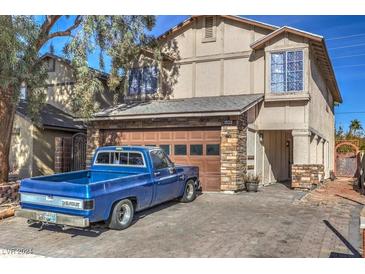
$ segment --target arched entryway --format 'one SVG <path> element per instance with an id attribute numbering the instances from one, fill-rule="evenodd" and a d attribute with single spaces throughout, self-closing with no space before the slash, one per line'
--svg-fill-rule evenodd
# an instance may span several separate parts
<path id="1" fill-rule="evenodd" d="M 358 177 L 359 175 L 360 158 L 359 155 L 359 145 L 358 140 L 342 140 L 340 141 L 336 141 L 335 152 L 335 175 L 341 177 Z"/>

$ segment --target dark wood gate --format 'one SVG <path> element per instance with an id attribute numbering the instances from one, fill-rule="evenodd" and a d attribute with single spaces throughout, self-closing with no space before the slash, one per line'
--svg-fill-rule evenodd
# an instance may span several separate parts
<path id="1" fill-rule="evenodd" d="M 342 177 L 359 177 L 359 168 L 360 164 L 359 149 L 358 140 L 342 140 L 340 141 L 336 141 L 335 154 L 335 175 Z"/>
<path id="2" fill-rule="evenodd" d="M 86 134 L 82 133 L 78 133 L 72 136 L 72 169 L 73 171 L 82 170 L 86 169 L 86 149 L 87 139 Z"/>

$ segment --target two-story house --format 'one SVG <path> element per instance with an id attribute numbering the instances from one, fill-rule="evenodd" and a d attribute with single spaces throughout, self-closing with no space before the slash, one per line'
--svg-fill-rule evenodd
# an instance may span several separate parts
<path id="1" fill-rule="evenodd" d="M 12 142 L 9 163 L 10 161 L 11 175 L 14 177 L 22 178 L 26 177 L 51 174 L 55 172 L 60 172 L 81 169 L 85 168 L 86 146 L 86 128 L 83 122 L 75 121 L 71 106 L 71 94 L 75 81 L 70 61 L 64 58 L 48 53 L 41 57 L 48 67 L 48 77 L 46 80 L 46 103 L 40 111 L 38 124 L 33 122 L 28 112 L 28 104 L 27 91 L 25 87 L 21 89 L 21 98 L 15 116 L 12 137 Z M 104 85 L 104 89 L 95 95 L 95 101 L 103 108 L 112 105 L 112 94 L 108 91 L 106 82 L 108 75 L 104 73 L 96 71 L 98 77 Z"/>
<path id="2" fill-rule="evenodd" d="M 87 126 L 89 163 L 96 147 L 104 144 L 123 145 L 159 145 L 178 164 L 199 165 L 203 191 L 235 191 L 242 188 L 245 173 L 252 173 L 261 176 L 263 184 L 291 180 L 292 187 L 309 187 L 324 178 L 328 178 L 334 164 L 334 104 L 343 102 L 341 97 L 323 37 L 290 27 L 279 27 L 235 16 L 193 16 L 157 38 L 165 49 L 175 48 L 175 59 L 158 62 L 146 55 L 139 58 L 134 67 L 128 74 L 129 80 L 128 97 L 133 98 L 137 96 L 143 100 L 126 103 L 97 113 Z"/>

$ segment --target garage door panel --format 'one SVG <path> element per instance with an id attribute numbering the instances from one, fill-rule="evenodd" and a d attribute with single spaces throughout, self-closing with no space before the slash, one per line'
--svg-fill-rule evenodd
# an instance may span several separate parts
<path id="1" fill-rule="evenodd" d="M 188 132 L 186 131 L 176 131 L 174 132 L 173 133 L 173 138 L 175 142 L 180 141 L 184 141 L 188 140 Z"/>
<path id="2" fill-rule="evenodd" d="M 189 165 L 189 160 L 187 156 L 174 156 L 173 158 L 175 163 L 177 163 L 183 165 Z"/>
<path id="3" fill-rule="evenodd" d="M 201 161 L 197 160 L 190 160 L 190 165 L 197 166 L 199 167 L 199 172 L 202 173 L 204 172 L 205 174 L 206 170 L 206 166 L 204 161 L 200 160 Z"/>
<path id="4" fill-rule="evenodd" d="M 170 131 L 162 131 L 157 133 L 160 135 L 158 137 L 160 141 L 169 141 L 173 139 L 172 132 Z"/>
<path id="5" fill-rule="evenodd" d="M 220 131 L 206 131 L 204 132 L 205 134 L 205 141 L 216 141 L 216 142 L 220 143 Z"/>
<path id="6" fill-rule="evenodd" d="M 149 141 L 154 142 L 156 142 L 158 139 L 158 132 L 145 132 L 143 137 L 144 141 L 149 142 Z"/>
<path id="7" fill-rule="evenodd" d="M 189 134 L 189 141 L 203 141 L 204 139 L 204 131 L 190 131 Z"/>
<path id="8" fill-rule="evenodd" d="M 204 176 L 205 182 L 205 190 L 208 191 L 219 191 L 220 189 L 220 188 L 216 186 L 220 186 L 220 176 L 212 176 L 206 175 Z"/>
<path id="9" fill-rule="evenodd" d="M 143 138 L 144 132 L 131 132 L 130 136 L 132 141 L 143 141 Z"/>

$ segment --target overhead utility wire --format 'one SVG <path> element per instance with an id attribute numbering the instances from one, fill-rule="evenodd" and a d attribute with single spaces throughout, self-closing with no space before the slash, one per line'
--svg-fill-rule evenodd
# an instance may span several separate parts
<path id="1" fill-rule="evenodd" d="M 365 33 L 361 33 L 359 34 L 355 34 L 351 35 L 343 36 L 334 37 L 326 39 L 327 41 L 334 40 L 338 40 L 354 37 L 365 36 Z"/>
<path id="2" fill-rule="evenodd" d="M 350 48 L 362 46 L 365 46 L 365 43 L 360 43 L 358 44 L 351 45 L 336 47 L 330 47 L 329 50 L 342 49 L 346 48 Z"/>
<path id="3" fill-rule="evenodd" d="M 365 53 L 361 54 L 346 55 L 337 57 L 333 57 L 332 59 L 339 59 L 348 58 L 352 57 L 365 56 Z"/>

